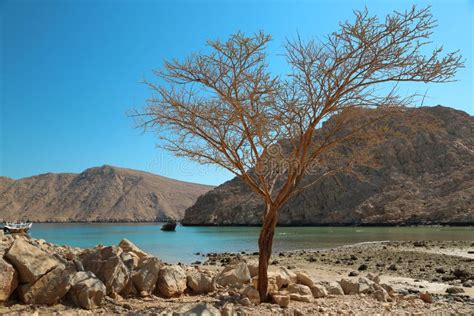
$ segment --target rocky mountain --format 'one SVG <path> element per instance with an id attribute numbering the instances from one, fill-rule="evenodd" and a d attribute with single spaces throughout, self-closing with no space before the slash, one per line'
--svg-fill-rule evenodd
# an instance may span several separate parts
<path id="1" fill-rule="evenodd" d="M 387 119 L 391 125 L 395 126 L 400 136 L 388 138 L 376 148 L 378 167 L 355 166 L 362 178 L 349 173 L 326 179 L 311 186 L 306 190 L 293 198 L 280 210 L 279 225 L 382 225 L 445 223 L 465 224 L 474 223 L 474 117 L 464 112 L 443 106 L 408 109 L 396 117 Z M 188 225 L 254 225 L 260 223 L 263 205 L 259 198 L 236 178 L 219 186 L 200 197 L 194 205 L 187 209 L 182 223 Z M 416 117 L 436 121 L 433 128 L 408 127 L 408 121 L 412 122 Z M 306 175 L 305 182 L 310 183 L 317 175 Z"/>
<path id="2" fill-rule="evenodd" d="M 145 172 L 109 166 L 103 166 L 88 169 L 79 174 L 65 173 L 58 174 L 48 173 L 17 180 L 0 177 L 0 220 L 14 220 L 24 217 L 34 221 L 151 221 L 170 218 L 179 219 L 183 217 L 185 209 L 193 204 L 200 195 L 210 190 L 212 186 L 183 182 Z"/>

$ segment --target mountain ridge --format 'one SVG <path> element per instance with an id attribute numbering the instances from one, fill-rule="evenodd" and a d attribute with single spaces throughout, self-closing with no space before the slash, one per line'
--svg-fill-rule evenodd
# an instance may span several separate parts
<path id="1" fill-rule="evenodd" d="M 147 172 L 125 168 L 105 165 L 89 168 L 79 173 L 44 173 L 15 180 L 5 177 L 0 177 L 0 220 L 16 220 L 25 216 L 33 221 L 46 222 L 67 222 L 148 221 L 175 219 L 181 219 L 184 214 L 184 209 L 191 205 L 198 196 L 208 191 L 212 186 L 176 180 Z"/>
<path id="2" fill-rule="evenodd" d="M 365 180 L 358 179 L 350 174 L 340 174 L 337 179 L 328 178 L 297 195 L 285 204 L 279 212 L 279 225 L 398 225 L 425 224 L 474 224 L 474 117 L 462 111 L 442 106 L 409 108 L 391 121 L 405 135 L 388 139 L 382 144 L 377 153 L 382 164 L 381 168 L 369 168 L 362 166 L 355 166 L 364 174 Z M 264 207 L 259 198 L 237 177 L 200 196 L 195 204 L 186 210 L 185 215 L 182 221 L 183 225 L 259 225 Z M 407 132 L 407 121 L 418 117 L 438 120 L 439 126 L 432 130 L 423 130 L 416 125 L 414 134 Z M 309 184 L 313 176 L 306 176 L 304 180 Z"/>

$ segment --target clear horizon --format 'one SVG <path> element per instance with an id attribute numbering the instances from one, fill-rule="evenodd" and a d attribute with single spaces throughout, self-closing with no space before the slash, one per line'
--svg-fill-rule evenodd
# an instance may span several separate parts
<path id="1" fill-rule="evenodd" d="M 153 80 L 152 70 L 161 67 L 164 59 L 181 59 L 196 51 L 204 50 L 206 40 L 226 37 L 238 31 L 253 33 L 263 30 L 274 38 L 268 51 L 272 71 L 284 73 L 284 63 L 278 54 L 283 52 L 281 45 L 285 38 L 322 36 L 337 29 L 339 21 L 352 19 L 352 10 L 367 7 L 370 13 L 382 18 L 391 11 L 409 9 L 413 3 L 421 6 L 432 5 L 432 13 L 439 23 L 432 38 L 436 46 L 444 45 L 446 52 L 459 49 L 466 61 L 466 68 L 460 70 L 454 83 L 435 85 L 411 85 L 403 89 L 427 91 L 428 96 L 424 105 L 443 105 L 452 107 L 474 115 L 473 49 L 474 1 L 416 1 L 412 2 L 386 1 L 263 1 L 256 3 L 248 1 L 106 1 L 94 2 L 86 0 L 72 2 L 56 1 L 16 1 L 0 0 L 1 55 L 0 72 L 0 175 L 16 179 L 49 172 L 64 172 L 79 173 L 87 168 L 108 165 L 145 171 L 182 181 L 218 185 L 233 177 L 230 173 L 212 166 L 202 166 L 155 148 L 157 141 L 154 135 L 132 128 L 133 122 L 126 114 L 130 109 L 143 106 L 151 93 L 140 81 L 145 78 Z"/>

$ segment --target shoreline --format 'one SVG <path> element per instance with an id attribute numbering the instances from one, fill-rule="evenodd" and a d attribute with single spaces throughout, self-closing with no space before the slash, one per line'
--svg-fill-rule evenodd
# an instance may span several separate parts
<path id="1" fill-rule="evenodd" d="M 344 223 L 312 224 L 278 224 L 277 227 L 474 227 L 474 222 L 458 223 L 459 222 L 450 223 L 452 222 L 448 223 L 406 223 L 402 224 L 398 223 L 368 223 L 348 224 Z M 181 223 L 182 226 L 197 227 L 260 227 L 260 224 L 185 224 Z"/>
<path id="2" fill-rule="evenodd" d="M 21 290 L 12 293 L 11 300 L 0 304 L 0 314 L 35 313 L 45 314 L 64 313 L 75 315 L 94 314 L 144 314 L 167 315 L 186 312 L 198 307 L 213 311 L 213 315 L 301 315 L 406 313 L 410 314 L 457 313 L 472 314 L 474 310 L 474 241 L 371 241 L 317 250 L 295 250 L 273 253 L 269 268 L 269 276 L 276 277 L 278 288 L 272 290 L 273 302 L 257 304 L 253 285 L 258 267 L 257 253 L 236 252 L 199 254 L 203 261 L 189 264 L 169 264 L 145 253 L 128 240 L 122 240 L 118 246 L 100 246 L 85 248 L 62 246 L 28 236 L 14 235 L 4 235 L 0 249 L 4 252 L 4 260 L 14 265 L 23 260 L 28 267 L 30 259 L 12 255 L 13 244 L 19 242 L 51 260 L 60 259 L 62 268 L 51 270 L 30 286 L 20 282 Z M 83 302 L 82 308 L 75 303 L 71 303 L 71 293 L 57 298 L 51 298 L 47 303 L 31 304 L 33 297 L 44 300 L 43 292 L 54 296 L 56 287 L 50 289 L 48 283 L 42 282 L 42 278 L 63 282 L 62 269 L 80 275 L 95 272 L 100 281 L 92 274 L 92 279 L 99 284 L 103 281 L 107 289 L 101 300 Z M 98 267 L 110 255 L 113 263 L 123 268 L 110 275 Z M 157 287 L 146 287 L 139 276 L 154 274 L 158 276 Z M 222 281 L 228 277 L 240 279 L 239 284 L 228 284 Z M 82 288 L 72 285 L 71 291 L 93 291 L 90 287 Z M 202 292 L 195 292 L 202 281 L 207 288 Z M 162 273 L 172 273 L 173 277 L 159 280 Z M 251 274 L 245 278 L 238 266 L 242 267 Z M 169 296 L 163 289 L 180 291 Z M 135 286 L 148 288 L 146 292 L 134 290 Z M 123 277 L 132 281 L 132 288 L 125 284 Z M 166 287 L 159 287 L 159 282 L 172 282 Z M 121 281 L 121 286 L 109 293 L 109 286 L 117 287 Z M 28 250 L 16 247 L 15 252 L 20 253 Z M 23 289 L 33 292 L 25 296 Z M 372 290 L 360 290 L 368 285 Z M 360 289 L 352 292 L 352 285 Z M 447 294 L 455 289 L 457 294 Z M 17 270 L 24 276 L 24 270 Z"/>
<path id="3" fill-rule="evenodd" d="M 435 222 L 433 223 L 365 223 L 349 224 L 345 223 L 311 224 L 278 224 L 277 227 L 296 227 L 294 228 L 303 227 L 474 227 L 474 222 Z M 152 224 L 150 223 L 161 224 L 168 222 L 165 220 L 161 221 L 145 220 L 130 221 L 122 220 L 87 221 L 82 221 L 78 220 L 76 221 L 29 221 L 33 223 L 46 224 Z M 178 220 L 178 223 L 185 227 L 261 227 L 261 224 L 184 224 Z"/>
<path id="4" fill-rule="evenodd" d="M 203 253 L 216 252 L 253 252 L 258 250 L 257 243 L 259 231 L 259 227 L 177 227 L 176 232 L 164 232 L 160 230 L 161 224 L 152 223 L 138 224 L 95 223 L 89 224 L 75 223 L 70 224 L 42 224 L 32 225 L 31 236 L 66 245 L 84 247 L 94 247 L 98 244 L 114 244 L 124 238 L 128 238 L 148 252 L 161 257 L 166 261 L 176 263 L 180 262 L 187 263 L 203 259 L 193 254 L 197 252 Z M 392 240 L 474 240 L 473 228 L 469 227 L 405 227 L 383 228 L 370 227 L 364 228 L 359 227 L 301 228 L 279 227 L 275 235 L 274 251 L 305 250 L 315 249 L 316 250 L 349 245 L 360 242 Z M 178 247 L 168 247 L 172 243 Z M 222 243 L 222 237 L 227 241 Z"/>
<path id="5" fill-rule="evenodd" d="M 283 266 L 296 270 L 304 270 L 315 279 L 330 282 L 342 277 L 353 277 L 370 273 L 378 274 L 381 278 L 397 288 L 405 286 L 418 293 L 425 291 L 436 294 L 443 294 L 445 290 L 451 286 L 461 286 L 474 307 L 474 241 L 423 241 L 372 241 L 321 249 L 303 249 L 273 253 L 270 262 L 270 267 Z M 238 259 L 251 260 L 257 260 L 258 256 L 254 253 L 225 253 L 223 254 L 206 254 L 207 260 L 201 264 L 205 266 L 212 266 Z M 460 281 L 459 276 L 462 270 L 468 281 Z"/>

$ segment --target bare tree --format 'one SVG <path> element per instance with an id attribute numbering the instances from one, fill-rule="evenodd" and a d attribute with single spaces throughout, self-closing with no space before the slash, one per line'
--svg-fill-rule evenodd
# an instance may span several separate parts
<path id="1" fill-rule="evenodd" d="M 203 164 L 216 164 L 235 174 L 265 201 L 262 217 L 262 226 L 258 242 L 259 254 L 258 288 L 262 301 L 267 300 L 267 272 L 279 209 L 292 196 L 303 189 L 302 180 L 305 175 L 319 166 L 322 161 L 338 159 L 337 152 L 342 144 L 349 142 L 364 144 L 375 142 L 375 135 L 367 132 L 367 126 L 373 126 L 392 109 L 410 105 L 416 95 L 400 96 L 396 86 L 401 82 L 443 83 L 452 80 L 456 71 L 464 65 L 457 51 L 442 55 L 442 47 L 426 52 L 435 22 L 429 8 L 421 9 L 413 8 L 405 12 L 394 12 L 382 20 L 368 14 L 367 10 L 355 12 L 355 21 L 340 23 L 340 30 L 321 40 L 304 41 L 300 38 L 285 42 L 286 59 L 291 68 L 291 73 L 279 76 L 274 75 L 268 70 L 266 49 L 271 36 L 259 33 L 247 38 L 243 33 L 234 34 L 226 41 L 209 41 L 207 52 L 194 54 L 183 61 L 174 60 L 165 63 L 164 69 L 153 72 L 161 79 L 160 83 L 145 82 L 155 93 L 148 101 L 148 106 L 134 114 L 142 128 L 156 130 L 163 141 L 161 146 L 177 155 L 187 157 Z M 318 180 L 341 171 L 337 167 L 320 170 Z M 359 159 L 363 156 L 353 152 L 350 158 Z M 351 168 L 351 161 L 346 161 L 343 168 Z"/>

